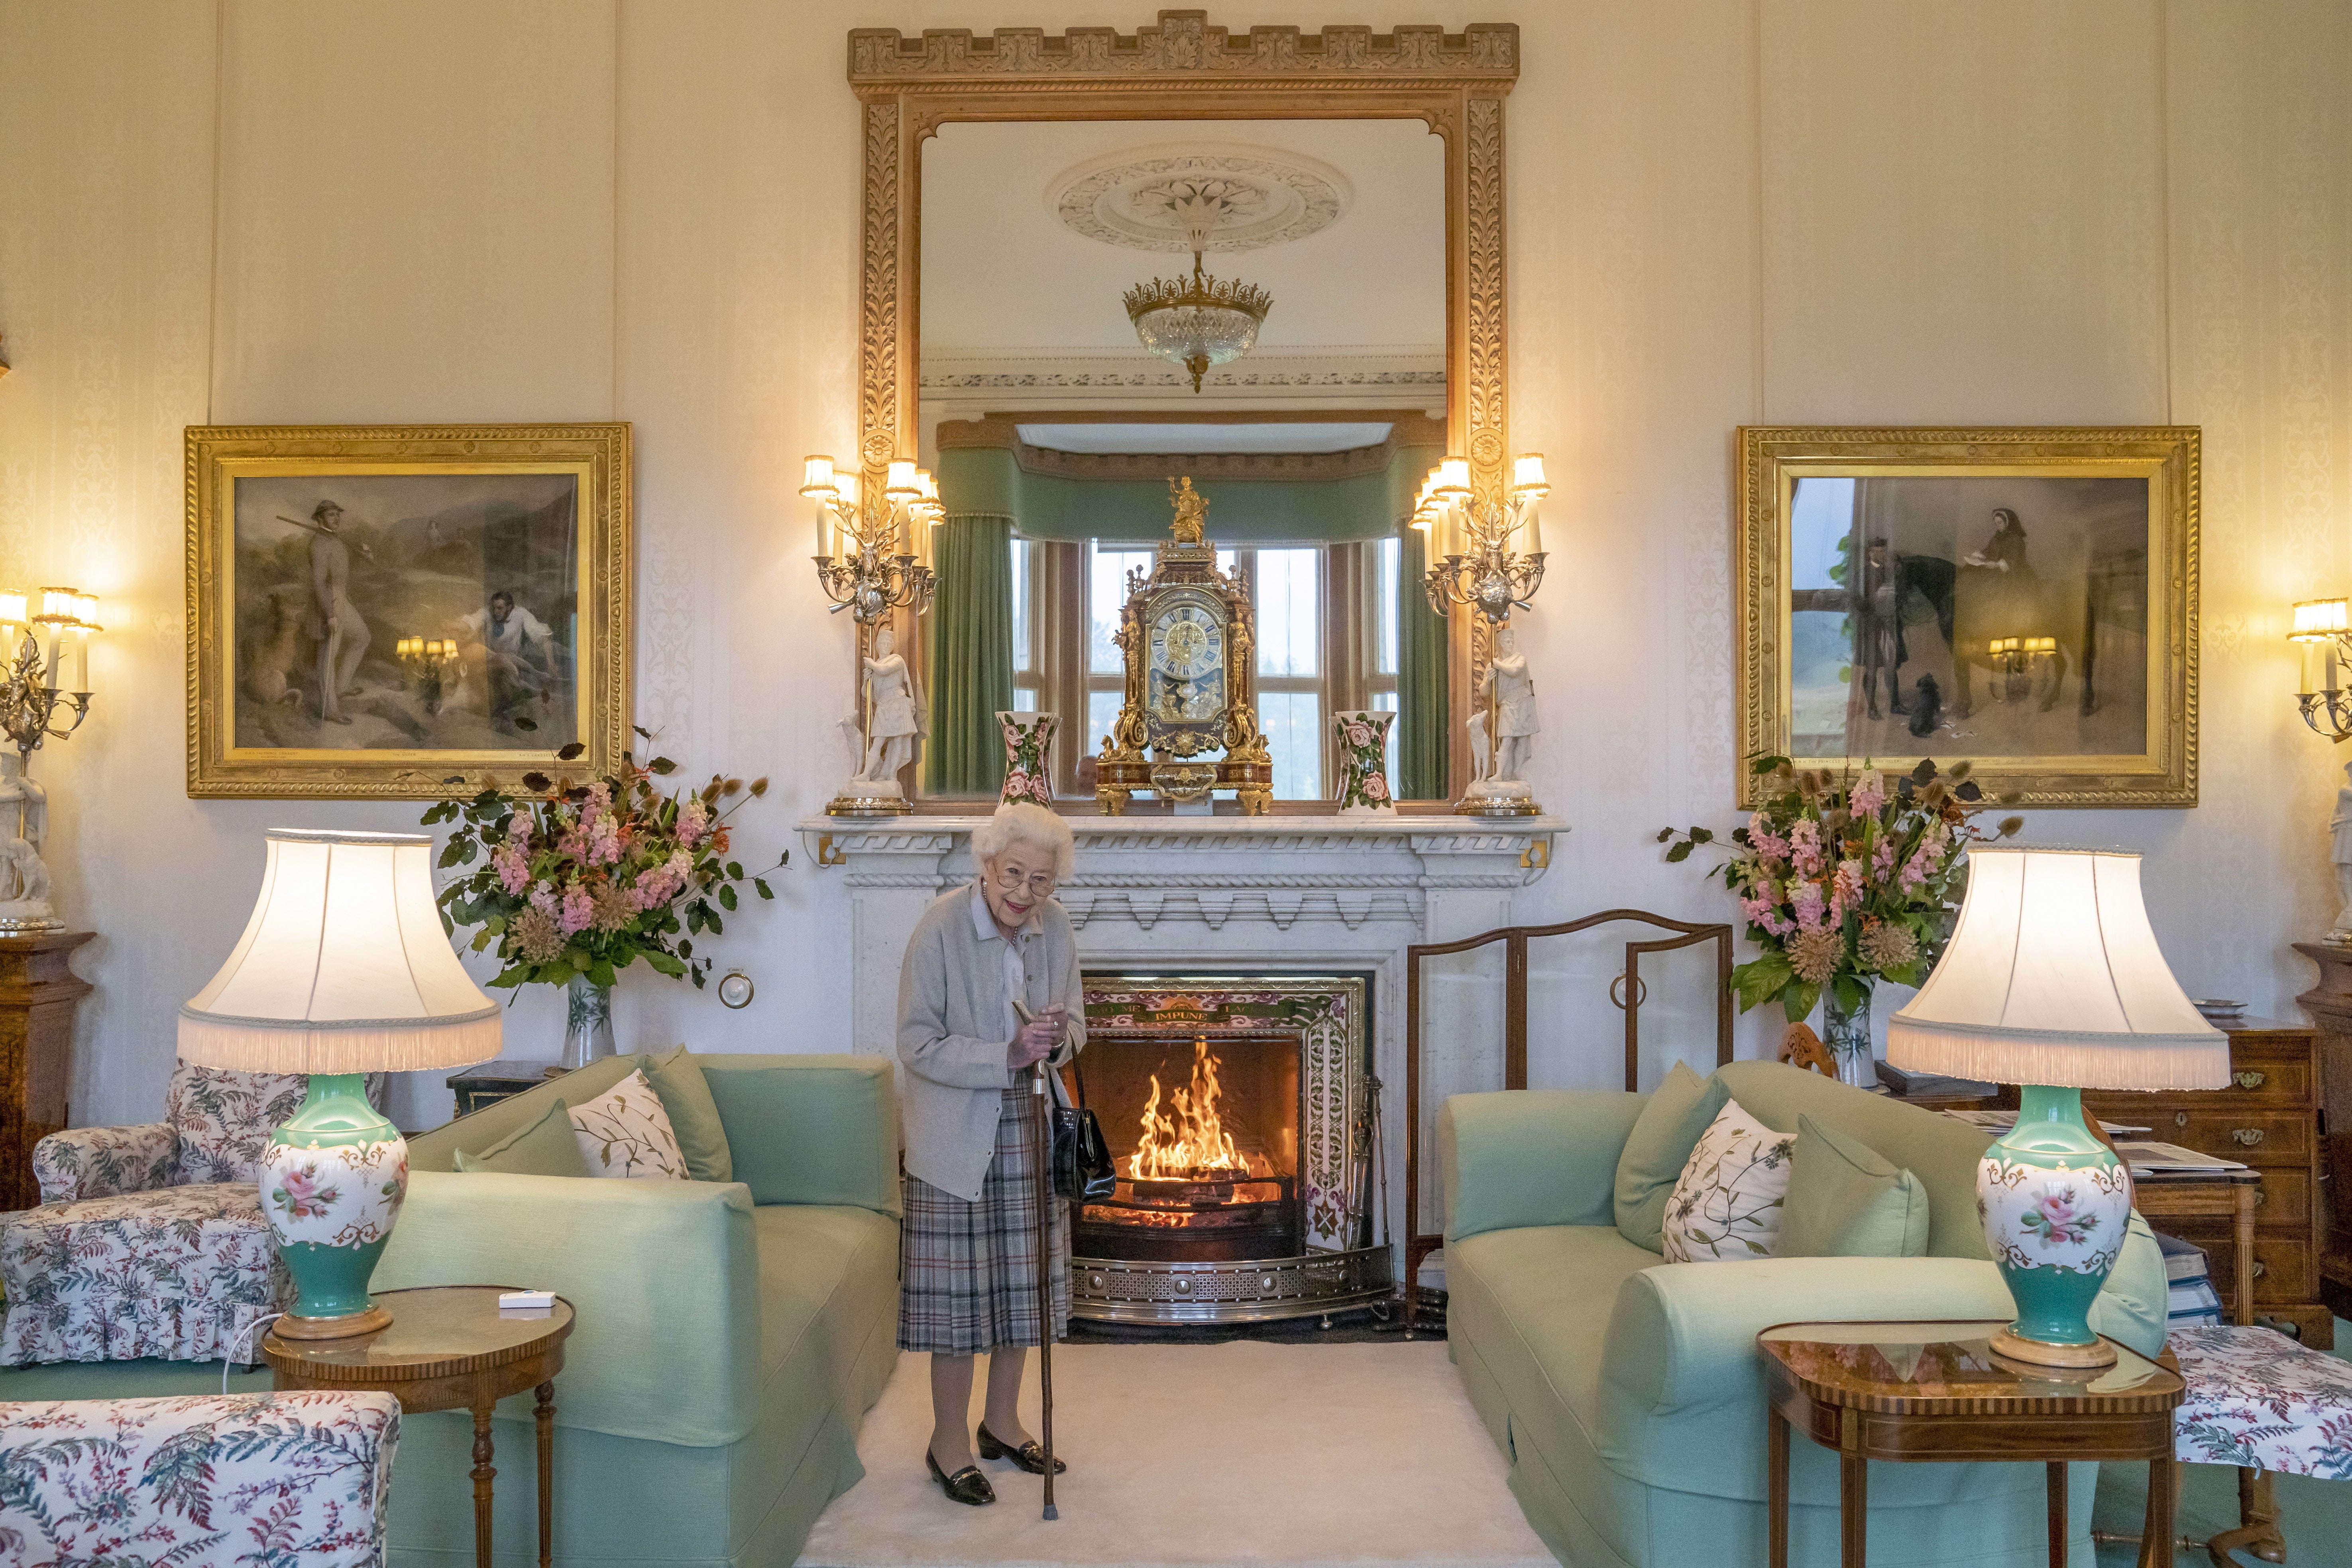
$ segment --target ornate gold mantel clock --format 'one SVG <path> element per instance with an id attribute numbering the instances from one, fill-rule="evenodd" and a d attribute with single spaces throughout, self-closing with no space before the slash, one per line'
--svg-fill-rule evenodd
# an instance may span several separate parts
<path id="1" fill-rule="evenodd" d="M 1125 659 L 1125 695 L 1121 710 L 1097 757 L 1097 801 L 1106 815 L 1122 815 L 1133 792 L 1149 789 L 1175 803 L 1200 802 L 1223 790 L 1235 791 L 1245 815 L 1265 815 L 1271 799 L 1271 761 L 1255 711 L 1254 616 L 1247 584 L 1218 568 L 1215 545 L 1202 538 L 1207 502 L 1187 477 L 1169 483 L 1174 511 L 1171 542 L 1158 545 L 1151 573 L 1131 572 L 1116 642 Z"/>

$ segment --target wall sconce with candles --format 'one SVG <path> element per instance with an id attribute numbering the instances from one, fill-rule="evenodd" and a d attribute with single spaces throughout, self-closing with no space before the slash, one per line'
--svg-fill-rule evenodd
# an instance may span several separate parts
<path id="1" fill-rule="evenodd" d="M 29 777 L 29 755 L 49 740 L 65 740 L 76 731 L 87 716 L 91 697 L 88 643 L 100 630 L 97 598 L 69 587 L 46 587 L 38 591 L 39 610 L 32 610 L 32 595 L 0 591 L 0 647 L 8 650 L 0 665 L 0 731 L 16 749 L 14 761 L 0 752 L 0 831 L 8 835 L 0 850 L 0 935 L 62 929 L 49 901 L 49 876 L 38 852 L 47 830 L 47 791 Z"/>
<path id="2" fill-rule="evenodd" d="M 856 624 L 860 699 L 856 715 L 844 723 L 858 751 L 856 772 L 825 809 L 833 816 L 870 816 L 905 814 L 912 808 L 896 774 L 912 758 L 916 742 L 928 731 L 920 689 L 911 663 L 898 650 L 890 618 L 901 608 L 920 616 L 929 606 L 936 588 L 929 531 L 944 518 L 935 479 L 908 459 L 889 462 L 881 496 L 862 496 L 859 473 L 836 471 L 831 456 L 806 457 L 801 494 L 815 503 L 814 567 L 835 614 L 847 608 Z"/>
<path id="3" fill-rule="evenodd" d="M 1468 719 L 1474 774 L 1456 813 L 1475 816 L 1535 816 L 1540 812 L 1522 774 L 1538 731 L 1532 682 L 1507 623 L 1513 608 L 1528 608 L 1543 578 L 1546 556 L 1541 545 L 1538 504 L 1549 490 L 1541 453 L 1528 453 L 1513 460 L 1509 488 L 1500 495 L 1475 496 L 1468 459 L 1447 456 L 1426 477 L 1411 522 L 1427 539 L 1424 591 L 1433 611 L 1444 617 L 1457 605 L 1475 610 L 1485 631 L 1486 646 L 1475 688 L 1485 704 Z M 1513 552 L 1513 536 L 1523 533 L 1524 551 Z"/>
<path id="4" fill-rule="evenodd" d="M 410 636 L 395 639 L 395 659 L 415 681 L 428 711 L 439 712 L 448 684 L 462 674 L 463 665 L 457 640 Z"/>
<path id="5" fill-rule="evenodd" d="M 2352 663 L 2352 616 L 2343 597 L 2298 602 L 2293 607 L 2293 626 L 2288 636 L 2301 652 L 2300 689 L 2296 696 L 2301 715 L 2312 730 L 2339 743 L 2352 737 L 2352 695 L 2341 687 L 2347 663 Z"/>

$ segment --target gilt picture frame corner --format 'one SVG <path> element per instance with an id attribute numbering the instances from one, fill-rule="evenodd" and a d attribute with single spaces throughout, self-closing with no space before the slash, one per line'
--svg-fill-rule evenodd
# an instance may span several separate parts
<path id="1" fill-rule="evenodd" d="M 2200 434 L 2196 426 L 1757 426 L 1738 429 L 1736 545 L 1738 805 L 1752 807 L 1762 788 L 1748 760 L 1785 755 L 1802 767 L 1910 767 L 1922 758 L 1973 763 L 1985 792 L 2029 807 L 2192 807 L 2198 803 L 2198 592 Z"/>
<path id="2" fill-rule="evenodd" d="M 515 425 L 191 426 L 186 430 L 187 794 L 192 798 L 429 799 L 515 784 L 524 773 L 546 768 L 597 774 L 619 766 L 631 724 L 631 426 L 611 422 Z"/>

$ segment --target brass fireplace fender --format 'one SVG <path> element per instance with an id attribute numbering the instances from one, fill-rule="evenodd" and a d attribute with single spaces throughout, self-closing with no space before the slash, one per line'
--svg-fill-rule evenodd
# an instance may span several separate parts
<path id="1" fill-rule="evenodd" d="M 1474 23 L 1453 34 L 1435 25 L 1402 25 L 1385 34 L 1362 26 L 1255 26 L 1241 34 L 1208 23 L 1205 10 L 1161 10 L 1156 24 L 1125 35 L 1111 27 L 1002 28 L 984 37 L 964 28 L 927 29 L 913 38 L 894 28 L 854 28 L 848 35 L 848 81 L 861 103 L 862 182 L 858 358 L 858 459 L 866 493 L 880 493 L 890 460 L 917 457 L 922 142 L 946 122 L 1111 120 L 1420 119 L 1444 141 L 1448 450 L 1468 457 L 1475 493 L 1498 501 L 1507 490 L 1506 221 L 1503 103 L 1519 75 L 1519 31 L 1514 23 Z M 1459 610 L 1450 629 L 1452 710 L 1467 712 L 1484 645 Z M 1457 731 L 1450 744 L 1452 777 L 1468 777 L 1467 736 Z M 899 612 L 901 647 L 919 653 L 917 616 Z"/>

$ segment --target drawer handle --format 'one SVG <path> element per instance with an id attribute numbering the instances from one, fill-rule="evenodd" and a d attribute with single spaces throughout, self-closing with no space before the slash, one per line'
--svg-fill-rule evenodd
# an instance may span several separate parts
<path id="1" fill-rule="evenodd" d="M 2188 1111 L 2180 1111 L 2176 1113 L 2174 1120 L 2176 1127 L 2185 1127 L 2189 1125 L 2189 1119 Z"/>
<path id="2" fill-rule="evenodd" d="M 2253 1146 L 2262 1142 L 2265 1135 L 2265 1130 L 2259 1128 L 2240 1128 L 2232 1130 L 2231 1135 L 2235 1142 L 2244 1146 Z"/>
<path id="3" fill-rule="evenodd" d="M 2263 1277 L 2267 1270 L 2267 1265 L 2263 1260 L 2257 1259 L 2253 1265 L 2252 1273 L 2253 1277 L 2258 1279 Z"/>
<path id="4" fill-rule="evenodd" d="M 2255 1192 L 2252 1198 L 2252 1205 L 2258 1209 L 2267 1202 L 2267 1192 L 2258 1188 Z"/>
<path id="5" fill-rule="evenodd" d="M 2237 1072 L 2234 1076 L 2236 1084 L 2242 1089 L 2249 1090 L 2259 1089 L 2266 1080 L 2266 1075 L 2260 1071 L 2245 1070 Z"/>

